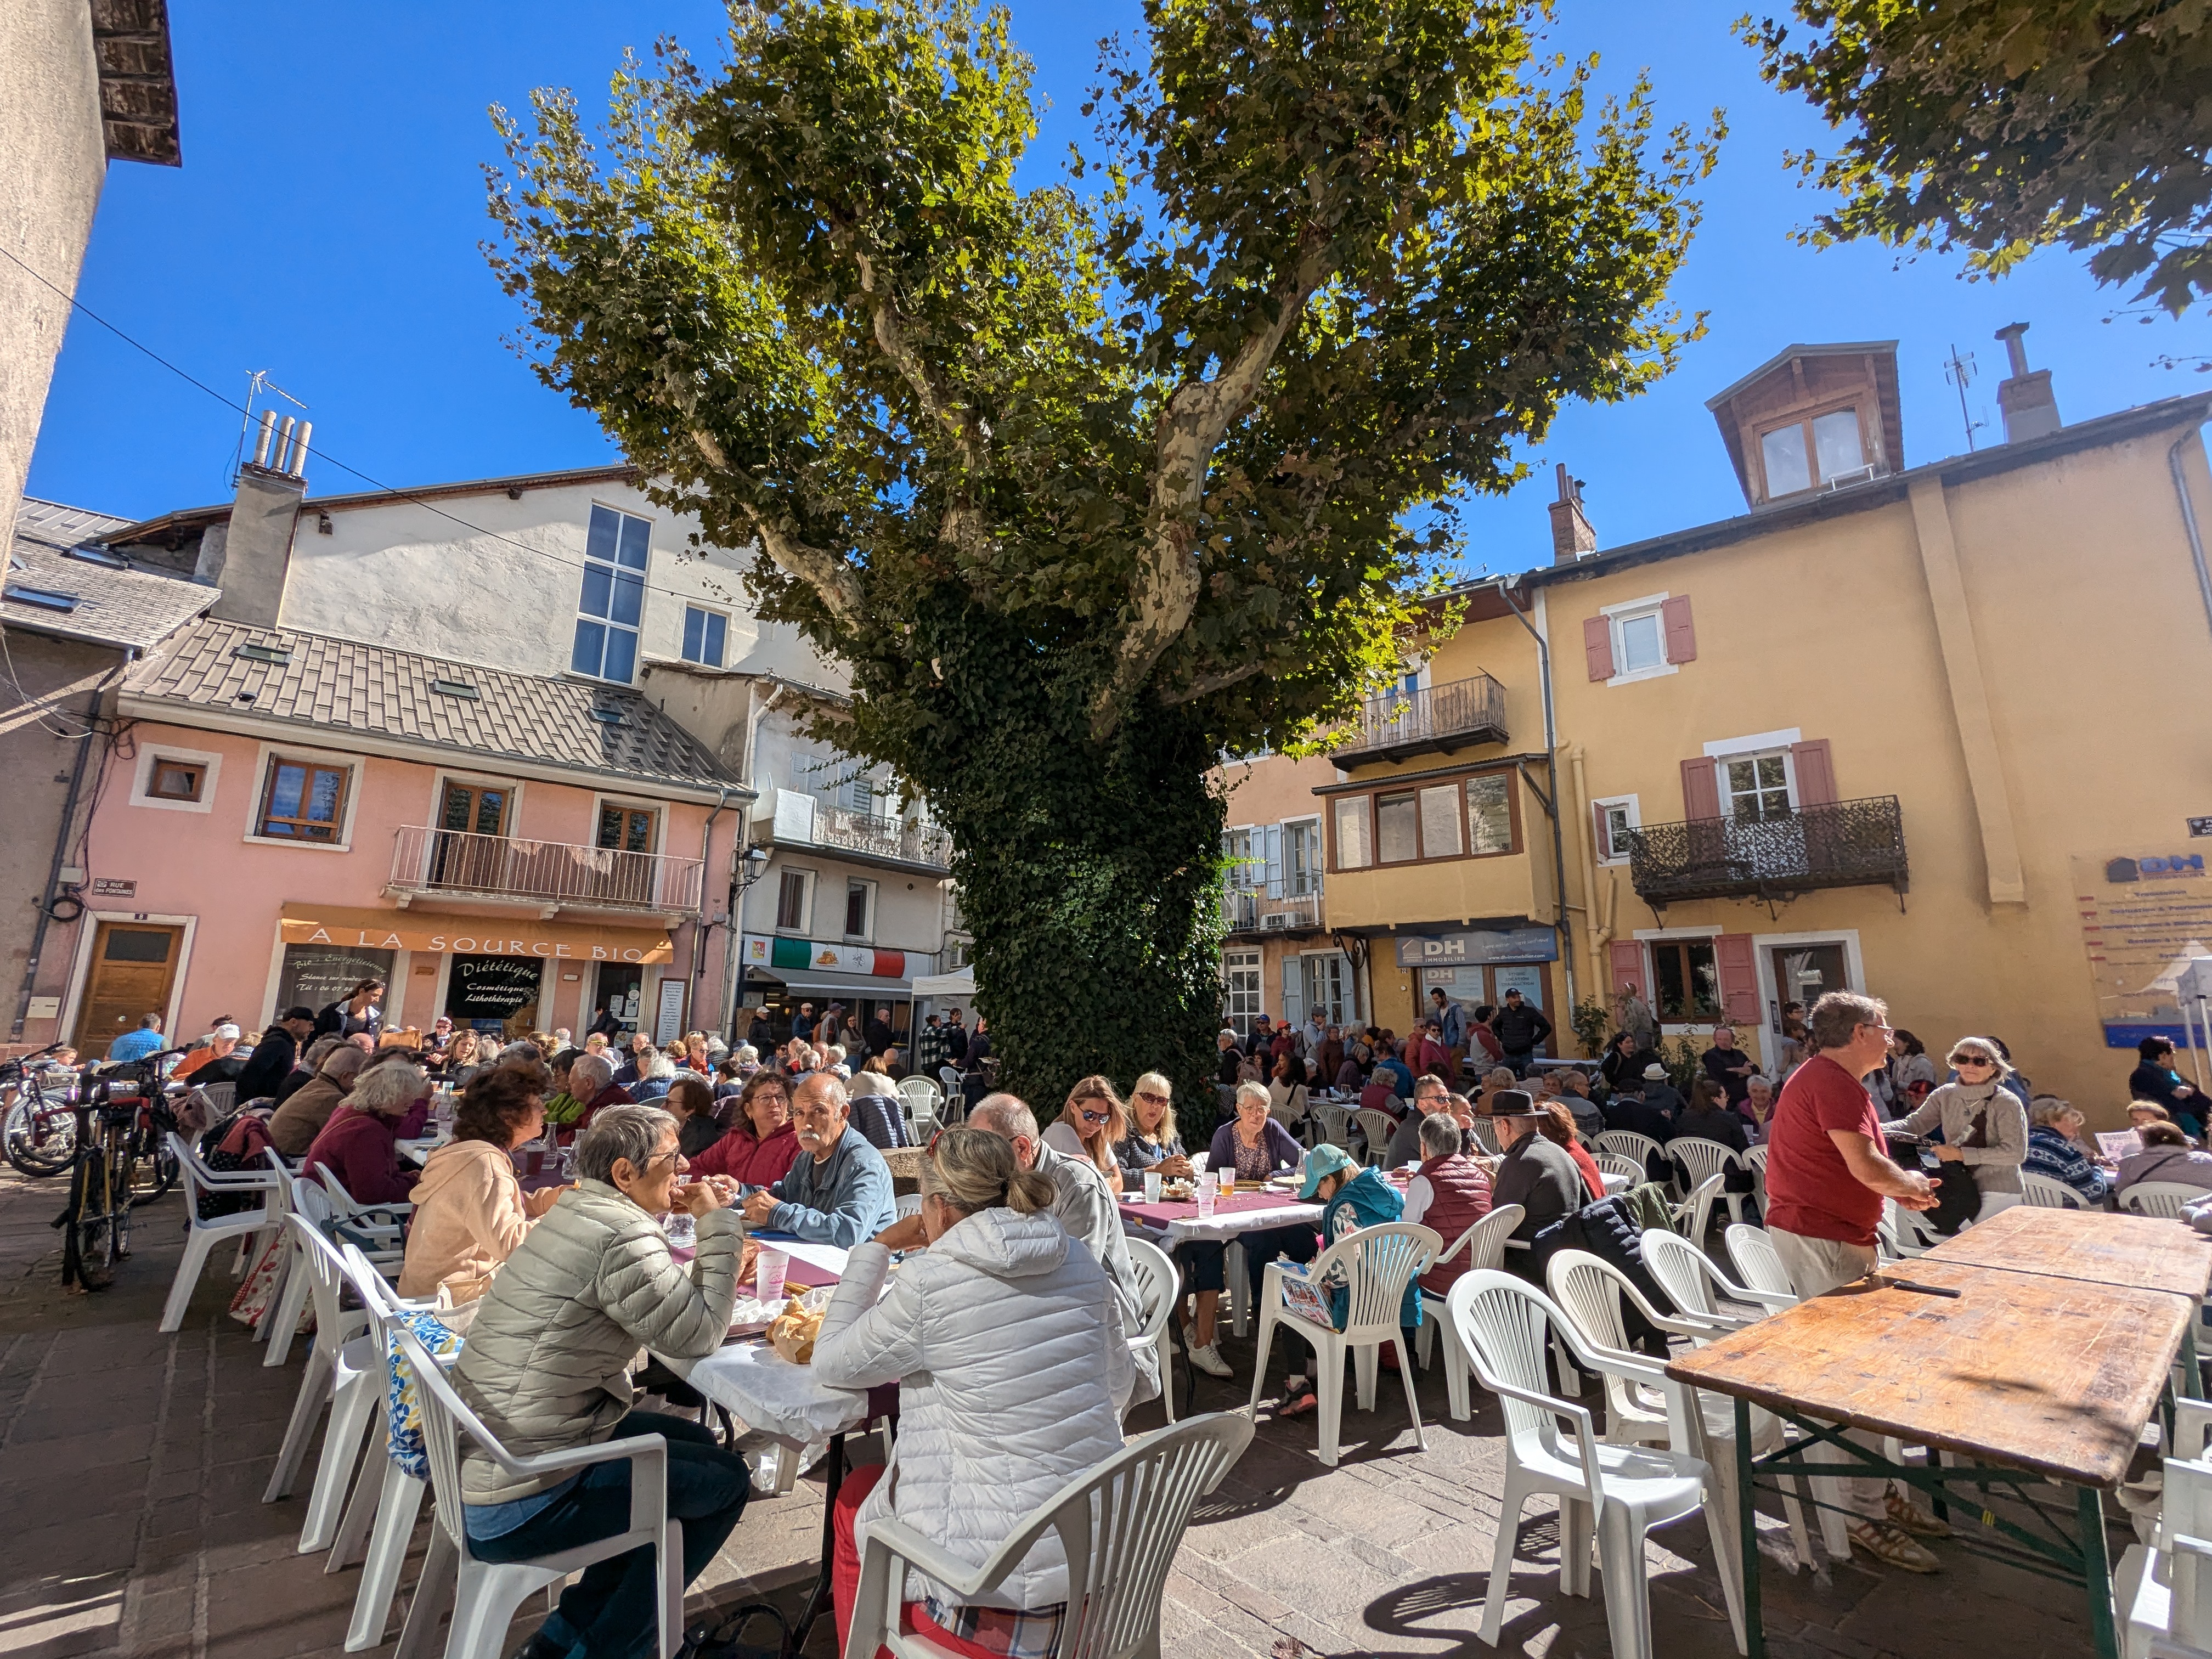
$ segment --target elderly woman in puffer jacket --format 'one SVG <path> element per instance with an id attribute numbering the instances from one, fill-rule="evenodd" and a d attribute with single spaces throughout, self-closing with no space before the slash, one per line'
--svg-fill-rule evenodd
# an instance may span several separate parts
<path id="1" fill-rule="evenodd" d="M 2029 1144 L 2027 1114 L 2015 1094 L 2002 1085 L 2013 1071 L 1994 1039 L 1968 1036 L 1955 1042 L 1946 1059 L 1959 1079 L 1936 1087 L 1906 1117 L 1883 1124 L 1883 1128 L 1923 1137 L 1940 1126 L 1943 1141 L 1934 1150 L 1947 1168 L 1957 1164 L 1971 1170 L 1982 1199 L 1975 1219 L 1982 1219 L 2021 1201 L 2023 1189 L 2021 1177 Z"/>
<path id="2" fill-rule="evenodd" d="M 900 1431 L 890 1465 L 848 1475 L 836 1503 L 833 1593 L 841 1650 L 848 1638 L 861 1583 L 856 1528 L 869 1520 L 895 1516 L 965 1562 L 981 1565 L 1028 1513 L 1076 1474 L 1121 1449 L 1120 1413 L 1136 1377 L 1116 1297 L 1102 1267 L 1054 1218 L 1054 1185 L 1041 1174 L 1019 1169 L 1011 1144 L 989 1131 L 953 1127 L 936 1135 L 921 1161 L 922 1210 L 853 1250 L 817 1340 L 811 1364 L 822 1383 L 856 1390 L 902 1379 Z M 1048 1531 L 982 1605 L 959 1606 L 947 1589 L 915 1574 L 902 1589 L 904 1627 L 941 1643 L 947 1636 L 995 1652 L 1055 1650 L 1067 1595 L 1067 1568 L 1057 1534 Z M 893 1249 L 927 1249 L 908 1261 L 879 1304 Z"/>
<path id="3" fill-rule="evenodd" d="M 747 1465 L 695 1422 L 631 1409 L 630 1364 L 641 1346 L 675 1358 L 703 1358 L 720 1347 L 729 1324 L 745 1244 L 735 1181 L 722 1176 L 684 1185 L 677 1121 L 659 1107 L 623 1103 L 598 1112 L 575 1143 L 576 1187 L 534 1225 L 483 1294 L 453 1376 L 458 1391 L 509 1452 L 528 1456 L 653 1433 L 667 1441 L 667 1514 L 681 1521 L 686 1584 L 713 1559 L 738 1520 L 749 1492 Z M 513 1478 L 473 1448 L 464 1459 L 465 1528 L 475 1559 L 500 1563 L 546 1555 L 627 1531 L 630 1523 L 630 1463 L 598 1464 L 576 1475 Z M 524 1659 L 642 1659 L 653 1642 L 659 1583 L 649 1547 L 588 1567 L 520 1653 Z M 674 1260 L 656 1215 L 680 1206 L 696 1218 L 696 1257 L 688 1269 Z"/>

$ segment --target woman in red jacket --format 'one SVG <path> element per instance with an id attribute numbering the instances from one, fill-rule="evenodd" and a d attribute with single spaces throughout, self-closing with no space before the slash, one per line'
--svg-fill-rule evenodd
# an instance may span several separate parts
<path id="1" fill-rule="evenodd" d="M 394 1141 L 403 1134 L 418 1133 L 426 1120 L 429 1085 L 423 1070 L 409 1061 L 395 1060 L 365 1066 L 345 1100 L 317 1135 L 306 1154 L 304 1173 L 319 1179 L 320 1169 L 326 1166 L 352 1199 L 363 1205 L 407 1201 L 422 1171 L 411 1164 L 402 1165 Z"/>
<path id="2" fill-rule="evenodd" d="M 796 1160 L 800 1150 L 793 1125 L 787 1081 L 780 1073 L 765 1070 L 754 1073 L 739 1096 L 732 1129 L 688 1164 L 694 1180 L 710 1175 L 727 1175 L 753 1187 L 769 1187 L 781 1180 Z"/>

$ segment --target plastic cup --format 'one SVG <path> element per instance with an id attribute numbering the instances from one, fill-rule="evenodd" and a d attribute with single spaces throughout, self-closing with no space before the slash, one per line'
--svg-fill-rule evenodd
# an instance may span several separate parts
<path id="1" fill-rule="evenodd" d="M 1147 1170 L 1143 1176 L 1146 1202 L 1156 1204 L 1161 1200 L 1163 1188 L 1163 1176 L 1156 1170 Z"/>
<path id="2" fill-rule="evenodd" d="M 775 1303 L 783 1300 L 789 1258 L 786 1252 L 763 1248 L 759 1250 L 757 1261 L 756 1279 L 757 1299 L 763 1303 Z"/>
<path id="3" fill-rule="evenodd" d="M 1201 1219 L 1212 1218 L 1215 1212 L 1216 1191 L 1214 1176 L 1202 1174 L 1198 1180 L 1195 1195 L 1197 1217 Z"/>

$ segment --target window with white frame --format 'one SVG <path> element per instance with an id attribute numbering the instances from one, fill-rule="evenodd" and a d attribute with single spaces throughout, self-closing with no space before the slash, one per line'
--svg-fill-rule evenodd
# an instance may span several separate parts
<path id="1" fill-rule="evenodd" d="M 695 605 L 686 605 L 682 653 L 684 660 L 710 667 L 725 666 L 727 618 L 724 613 Z"/>
<path id="2" fill-rule="evenodd" d="M 1320 820 L 1313 818 L 1283 824 L 1283 851 L 1284 892 L 1286 896 L 1302 896 L 1319 893 L 1322 887 L 1322 854 Z"/>
<path id="3" fill-rule="evenodd" d="M 592 507 L 571 665 L 574 672 L 627 684 L 635 680 L 652 521 L 598 504 Z"/>
<path id="4" fill-rule="evenodd" d="M 1722 757 L 1716 767 L 1723 815 L 1732 821 L 1744 824 L 1783 817 L 1793 811 L 1793 793 L 1787 750 L 1778 750 L 1767 752 Z"/>
<path id="5" fill-rule="evenodd" d="M 1225 951 L 1222 957 L 1225 1024 L 1243 1038 L 1249 1035 L 1254 1019 L 1262 1012 L 1261 992 L 1261 956 L 1258 951 Z"/>
<path id="6" fill-rule="evenodd" d="M 854 878 L 848 880 L 844 920 L 844 932 L 846 938 L 864 939 L 868 936 L 875 883 Z"/>
<path id="7" fill-rule="evenodd" d="M 1663 596 L 1606 611 L 1612 642 L 1614 681 L 1674 672 L 1667 659 Z"/>
<path id="8" fill-rule="evenodd" d="M 775 925 L 779 931 L 803 933 L 805 929 L 811 872 L 795 870 L 781 872 Z"/>
<path id="9" fill-rule="evenodd" d="M 1347 989 L 1349 984 L 1348 961 L 1340 952 L 1307 954 L 1299 958 L 1304 982 L 1304 1003 L 1306 1012 L 1318 1017 L 1324 1025 L 1343 1025 L 1350 1018 Z M 1334 1079 L 1316 1079 L 1324 1085 Z"/>
<path id="10" fill-rule="evenodd" d="M 1640 826 L 1640 811 L 1637 795 L 1598 799 L 1593 803 L 1597 862 L 1601 865 L 1625 865 L 1630 861 L 1631 851 L 1627 838 L 1630 832 Z"/>

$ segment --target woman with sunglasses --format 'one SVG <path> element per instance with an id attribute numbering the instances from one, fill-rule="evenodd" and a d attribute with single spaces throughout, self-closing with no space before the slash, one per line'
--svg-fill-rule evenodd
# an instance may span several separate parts
<path id="1" fill-rule="evenodd" d="M 2028 1152 L 2028 1120 L 2016 1097 L 2002 1085 L 2010 1069 L 1993 1040 L 1969 1036 L 1956 1042 L 1947 1058 L 1958 1079 L 1936 1087 L 1907 1116 L 1883 1124 L 1884 1130 L 1925 1138 L 1940 1132 L 1941 1140 L 1933 1147 L 1947 1174 L 1960 1170 L 1969 1172 L 1981 1198 L 1977 1213 L 1960 1220 L 1984 1219 L 2022 1200 L 2021 1170 Z M 1942 1206 L 1946 1220 L 1953 1217 L 1954 1205 Z"/>
<path id="2" fill-rule="evenodd" d="M 1145 1174 L 1157 1170 L 1164 1179 L 1188 1178 L 1193 1170 L 1176 1122 L 1170 1081 L 1157 1072 L 1140 1075 L 1133 1091 L 1129 1130 L 1115 1149 L 1126 1187 L 1141 1186 Z M 1184 1346 L 1194 1366 L 1214 1376 L 1227 1377 L 1234 1374 L 1218 1348 L 1217 1320 L 1219 1295 L 1225 1287 L 1225 1247 L 1220 1241 L 1191 1240 L 1170 1252 L 1180 1270 L 1184 1294 L 1194 1298 L 1194 1316 L 1183 1323 Z"/>
<path id="3" fill-rule="evenodd" d="M 1124 1189 L 1123 1171 L 1115 1152 L 1128 1132 L 1128 1113 L 1110 1080 L 1101 1074 L 1081 1079 L 1072 1091 L 1058 1118 L 1042 1132 L 1045 1143 L 1066 1155 L 1090 1163 L 1115 1194 Z"/>

